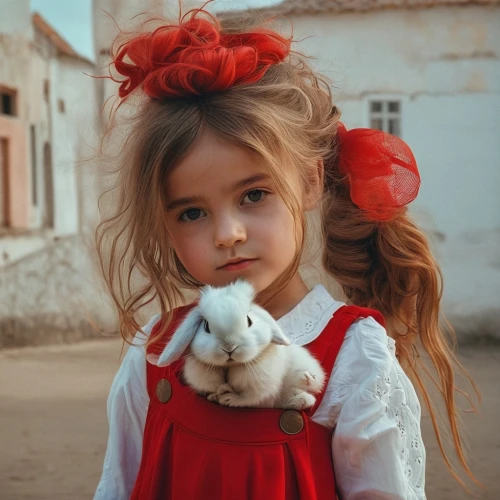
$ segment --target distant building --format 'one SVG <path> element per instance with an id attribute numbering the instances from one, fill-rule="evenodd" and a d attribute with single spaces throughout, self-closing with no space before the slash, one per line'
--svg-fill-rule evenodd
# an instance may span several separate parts
<path id="1" fill-rule="evenodd" d="M 90 236 L 97 220 L 97 193 L 91 166 L 86 161 L 96 153 L 99 106 L 95 79 L 84 74 L 94 74 L 95 64 L 80 55 L 38 14 L 30 15 L 30 0 L 9 0 L 0 17 L 0 347 L 54 343 L 100 336 L 100 331 L 116 331 L 116 321 L 102 293 L 102 286 L 98 282 L 98 267 L 93 258 L 93 245 Z"/>
<path id="2" fill-rule="evenodd" d="M 83 174 L 78 162 L 92 154 L 87 146 L 95 135 L 98 105 L 94 78 L 84 77 L 84 73 L 93 74 L 95 64 L 77 53 L 39 14 L 31 14 L 29 0 L 9 2 L 8 15 L 0 17 L 0 266 L 11 263 L 42 248 L 57 237 L 79 233 L 85 224 L 85 198 L 82 193 Z"/>

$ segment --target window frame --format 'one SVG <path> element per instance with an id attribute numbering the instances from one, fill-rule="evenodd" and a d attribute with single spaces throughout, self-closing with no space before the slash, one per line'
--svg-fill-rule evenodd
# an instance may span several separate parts
<path id="1" fill-rule="evenodd" d="M 10 166 L 10 154 L 11 144 L 9 138 L 0 136 L 0 153 L 1 157 L 0 168 L 0 201 L 1 205 L 0 222 L 0 228 L 5 229 L 11 227 L 10 210 L 9 170 Z"/>
<path id="2" fill-rule="evenodd" d="M 0 84 L 0 115 L 10 117 L 18 117 L 18 93 L 16 89 Z M 3 95 L 9 96 L 11 100 L 11 113 L 5 113 L 3 107 Z"/>
<path id="3" fill-rule="evenodd" d="M 367 128 L 376 128 L 372 126 L 372 119 L 380 114 L 380 118 L 382 119 L 382 129 L 376 129 L 389 133 L 389 119 L 399 118 L 399 133 L 392 133 L 398 137 L 403 138 L 404 134 L 404 114 L 406 106 L 409 97 L 395 94 L 372 94 L 365 97 L 365 107 L 364 126 Z M 372 112 L 372 102 L 382 102 L 382 110 L 380 113 L 376 112 Z M 389 102 L 397 102 L 399 105 L 399 112 L 392 112 L 388 110 Z"/>

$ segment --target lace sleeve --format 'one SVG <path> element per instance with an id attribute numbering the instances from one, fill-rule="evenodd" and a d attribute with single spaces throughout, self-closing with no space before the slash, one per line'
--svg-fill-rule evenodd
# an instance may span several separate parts
<path id="1" fill-rule="evenodd" d="M 139 468 L 141 458 L 144 427 L 149 403 L 149 399 L 146 383 L 146 360 L 143 345 L 145 338 L 137 333 L 133 346 L 130 346 L 113 381 L 108 398 L 107 409 L 109 428 L 109 434 L 102 475 L 94 496 L 94 500 L 129 500 Z M 148 336 L 161 315 L 154 315 L 143 330 Z"/>
<path id="2" fill-rule="evenodd" d="M 332 448 L 337 484 L 343 500 L 384 499 L 425 500 L 425 449 L 422 441 L 420 427 L 420 406 L 413 386 L 396 359 L 394 340 L 388 337 L 383 327 L 370 317 L 358 321 L 349 329 L 333 370 L 324 401 L 318 410 L 318 417 L 324 419 L 323 423 L 335 428 L 332 443 Z"/>

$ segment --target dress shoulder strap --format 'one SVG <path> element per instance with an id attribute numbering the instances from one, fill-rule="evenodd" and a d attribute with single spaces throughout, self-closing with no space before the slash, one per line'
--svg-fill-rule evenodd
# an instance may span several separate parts
<path id="1" fill-rule="evenodd" d="M 334 314 L 332 318 L 318 338 L 310 344 L 306 346 L 315 357 L 319 360 L 326 374 L 326 380 L 328 381 L 332 373 L 333 367 L 343 342 L 347 331 L 355 320 L 359 318 L 372 317 L 380 324 L 385 327 L 385 321 L 383 315 L 378 311 L 372 309 L 349 305 L 345 305 L 340 307 Z M 322 400 L 326 391 L 327 382 L 323 390 L 316 398 L 316 403 L 310 411 L 311 416 L 315 412 Z"/>

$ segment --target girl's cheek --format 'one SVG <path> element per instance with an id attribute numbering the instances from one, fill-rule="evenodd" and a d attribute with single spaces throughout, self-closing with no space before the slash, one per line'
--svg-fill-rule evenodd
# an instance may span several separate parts
<path id="1" fill-rule="evenodd" d="M 210 249 L 209 241 L 206 234 L 202 231 L 197 232 L 199 233 L 194 233 L 187 237 L 183 239 L 181 244 L 182 248 L 182 253 L 192 262 L 193 260 L 198 262 L 202 262 L 210 256 L 207 253 Z"/>

